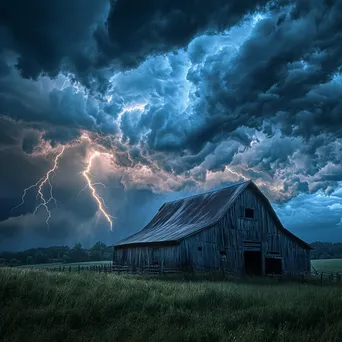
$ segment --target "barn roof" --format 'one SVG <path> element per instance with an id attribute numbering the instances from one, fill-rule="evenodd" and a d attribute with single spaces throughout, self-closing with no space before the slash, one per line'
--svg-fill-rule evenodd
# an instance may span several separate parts
<path id="1" fill-rule="evenodd" d="M 267 199 L 252 181 L 246 181 L 229 186 L 225 188 L 197 195 L 166 203 L 160 207 L 159 211 L 145 227 L 140 231 L 116 243 L 116 246 L 157 243 L 176 242 L 205 228 L 213 225 L 218 222 L 232 205 L 238 196 L 247 186 L 252 185 L 257 189 L 264 198 L 269 203 Z M 278 218 L 273 209 L 271 209 L 281 227 L 288 234 L 306 247 L 310 248 L 310 246 L 285 229 Z"/>

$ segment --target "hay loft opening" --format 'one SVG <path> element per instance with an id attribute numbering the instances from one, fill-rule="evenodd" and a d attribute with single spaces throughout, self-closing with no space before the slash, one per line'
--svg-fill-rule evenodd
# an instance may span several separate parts
<path id="1" fill-rule="evenodd" d="M 245 208 L 245 218 L 249 218 L 253 219 L 254 217 L 254 209 L 250 208 Z"/>

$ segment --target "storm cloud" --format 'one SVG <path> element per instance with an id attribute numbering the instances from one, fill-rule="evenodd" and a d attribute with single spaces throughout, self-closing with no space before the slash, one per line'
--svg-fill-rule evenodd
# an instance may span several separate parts
<path id="1" fill-rule="evenodd" d="M 22 248 L 37 244 L 70 244 L 78 240 L 89 244 L 101 238 L 108 244 L 142 228 L 164 201 L 223 186 L 239 180 L 252 179 L 269 197 L 287 228 L 309 241 L 340 238 L 342 207 L 340 202 L 342 145 L 341 105 L 342 91 L 342 1 L 305 0 L 291 1 L 212 1 L 126 0 L 89 2 L 86 7 L 81 0 L 59 1 L 31 0 L 2 1 L 0 8 L 0 247 Z M 40 209 L 33 215 L 37 203 L 35 188 L 29 190 L 24 205 L 13 210 L 21 201 L 23 190 L 41 179 L 52 166 L 56 155 L 63 145 L 65 150 L 52 180 L 55 203 L 51 208 L 50 229 L 45 222 L 47 213 Z M 113 218 L 114 232 L 108 232 L 108 225 L 86 185 L 86 181 L 82 174 L 94 152 L 98 153 L 91 171 L 96 187 Z"/>

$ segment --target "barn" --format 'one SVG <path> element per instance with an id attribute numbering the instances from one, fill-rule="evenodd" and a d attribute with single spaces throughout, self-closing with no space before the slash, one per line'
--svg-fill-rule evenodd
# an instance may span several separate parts
<path id="1" fill-rule="evenodd" d="M 270 274 L 305 274 L 310 272 L 310 245 L 285 229 L 267 198 L 256 185 L 253 181 L 246 181 L 222 189 L 201 194 L 166 203 L 162 205 L 157 213 L 147 225 L 140 231 L 118 242 L 114 247 L 113 264 L 120 266 L 124 265 L 137 269 L 153 265 L 163 270 L 168 269 L 201 271 L 216 270 L 223 270 L 230 273 L 263 275 Z"/>

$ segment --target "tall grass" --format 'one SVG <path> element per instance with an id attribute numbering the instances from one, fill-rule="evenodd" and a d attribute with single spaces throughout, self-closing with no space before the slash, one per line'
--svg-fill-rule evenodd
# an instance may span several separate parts
<path id="1" fill-rule="evenodd" d="M 7 341 L 149 341 L 319 341 L 342 341 L 342 291 L 340 287 L 301 284 L 261 283 L 256 284 L 221 282 L 192 282 L 142 278 L 131 276 L 117 276 L 112 274 L 76 273 L 56 273 L 40 270 L 10 269 L 2 268 L 0 272 L 0 341 Z"/>

